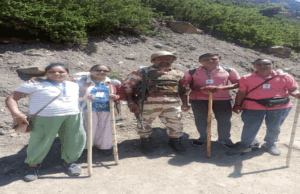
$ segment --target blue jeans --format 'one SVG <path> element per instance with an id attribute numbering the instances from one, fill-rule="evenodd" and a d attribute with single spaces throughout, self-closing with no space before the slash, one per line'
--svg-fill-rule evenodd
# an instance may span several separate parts
<path id="1" fill-rule="evenodd" d="M 244 123 L 241 140 L 241 144 L 246 145 L 244 146 L 249 146 L 255 138 L 257 134 L 264 119 L 267 127 L 266 135 L 264 139 L 265 142 L 269 145 L 273 145 L 278 139 L 279 134 L 280 132 L 280 128 L 285 119 L 288 115 L 291 109 L 292 108 L 285 108 L 287 109 L 265 110 L 256 110 L 244 109 L 241 116 Z"/>
<path id="2" fill-rule="evenodd" d="M 213 111 L 217 121 L 218 127 L 218 132 L 219 140 L 222 141 L 227 142 L 230 140 L 230 136 L 231 122 L 230 120 L 232 116 L 232 108 L 230 100 L 214 100 L 213 103 Z M 196 127 L 200 135 L 199 141 L 204 142 L 205 142 L 207 138 L 207 134 L 206 132 L 207 128 L 208 106 L 208 101 L 206 100 L 190 100 L 191 106 L 194 114 Z"/>

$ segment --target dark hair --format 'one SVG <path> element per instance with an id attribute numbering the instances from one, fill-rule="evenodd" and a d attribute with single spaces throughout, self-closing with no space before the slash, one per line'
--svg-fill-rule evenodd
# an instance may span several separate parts
<path id="1" fill-rule="evenodd" d="M 201 55 L 198 60 L 202 59 L 200 58 L 209 57 L 218 56 L 219 59 L 221 59 L 221 56 L 218 54 L 210 53 L 206 53 L 202 55 Z"/>
<path id="2" fill-rule="evenodd" d="M 273 65 L 275 63 L 274 60 L 271 59 L 259 58 L 257 59 L 253 62 L 253 66 L 254 65 L 258 62 L 266 60 L 272 61 L 271 62 Z"/>
<path id="3" fill-rule="evenodd" d="M 90 72 L 94 70 L 95 68 L 103 66 L 108 68 L 110 72 L 111 70 L 111 68 L 107 66 L 103 65 L 101 65 L 97 64 L 97 65 L 92 66 L 90 70 Z"/>
<path id="4" fill-rule="evenodd" d="M 55 67 L 59 66 L 65 69 L 69 75 L 69 69 L 65 64 L 61 63 L 50 63 L 50 65 L 48 65 L 45 69 L 45 73 L 52 68 Z"/>

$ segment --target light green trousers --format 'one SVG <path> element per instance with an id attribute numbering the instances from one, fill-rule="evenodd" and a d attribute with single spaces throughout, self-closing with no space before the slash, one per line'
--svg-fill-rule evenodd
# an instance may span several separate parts
<path id="1" fill-rule="evenodd" d="M 40 116 L 36 116 L 32 121 L 32 128 L 27 150 L 27 157 L 24 163 L 33 164 L 40 164 L 48 153 L 55 139 L 58 133 L 62 144 L 61 149 L 61 157 L 64 161 L 68 163 L 77 161 L 81 154 L 85 146 L 86 140 L 86 136 L 85 131 L 83 127 L 82 121 L 81 114 L 76 115 L 58 116 L 48 117 Z"/>

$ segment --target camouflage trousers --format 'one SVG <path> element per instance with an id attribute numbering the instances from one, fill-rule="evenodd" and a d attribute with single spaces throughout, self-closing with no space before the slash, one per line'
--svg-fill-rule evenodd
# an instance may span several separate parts
<path id="1" fill-rule="evenodd" d="M 170 138 L 178 138 L 182 136 L 183 134 L 183 125 L 181 121 L 182 115 L 181 109 L 181 105 L 178 101 L 176 102 L 145 102 L 142 117 L 143 124 L 146 130 L 142 130 L 140 125 L 138 122 L 138 134 L 141 138 L 145 138 L 149 137 L 152 133 L 152 122 L 158 117 L 159 117 L 162 123 L 166 126 L 167 132 Z"/>

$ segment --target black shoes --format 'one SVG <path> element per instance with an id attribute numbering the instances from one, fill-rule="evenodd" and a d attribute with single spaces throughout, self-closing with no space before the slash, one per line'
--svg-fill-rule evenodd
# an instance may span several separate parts
<path id="1" fill-rule="evenodd" d="M 235 145 L 230 139 L 226 141 L 224 141 L 218 140 L 218 142 L 222 144 L 222 145 L 228 149 L 230 149 L 234 148 L 234 144 Z M 191 144 L 196 147 L 201 146 L 207 143 L 205 142 L 207 141 L 204 141 L 194 140 Z"/>
<path id="2" fill-rule="evenodd" d="M 224 141 L 218 140 L 218 142 L 222 144 L 225 148 L 230 149 L 234 148 L 235 144 L 229 139 L 230 140 Z"/>
<path id="3" fill-rule="evenodd" d="M 154 147 L 150 138 L 141 138 L 141 148 L 143 153 L 145 154 L 149 154 L 155 152 Z M 177 152 L 181 154 L 186 152 L 186 148 L 181 144 L 181 139 L 179 138 L 170 138 L 168 145 L 174 149 Z"/>
<path id="4" fill-rule="evenodd" d="M 235 147 L 226 153 L 230 156 L 235 156 L 244 154 L 252 151 L 252 149 L 249 145 L 248 147 L 244 145 L 239 142 L 237 143 L 236 143 Z"/>
<path id="5" fill-rule="evenodd" d="M 239 142 L 235 144 L 234 148 L 227 152 L 228 155 L 233 156 L 242 155 L 252 151 L 258 150 L 260 145 L 260 142 L 258 140 L 254 139 L 254 140 L 248 147 L 244 145 Z"/>
<path id="6" fill-rule="evenodd" d="M 75 163 L 71 163 L 67 164 L 66 162 L 63 162 L 63 164 L 66 168 L 68 171 L 68 175 L 71 176 L 78 176 L 82 174 L 82 169 L 79 165 Z"/>
<path id="7" fill-rule="evenodd" d="M 207 141 L 204 141 L 194 140 L 191 144 L 196 147 L 204 145 L 206 142 Z"/>
<path id="8" fill-rule="evenodd" d="M 113 153 L 113 148 L 109 149 L 98 149 L 100 154 L 105 157 L 108 157 L 112 155 Z"/>
<path id="9" fill-rule="evenodd" d="M 258 140 L 254 139 L 252 143 L 250 144 L 251 150 L 252 151 L 258 150 L 260 145 L 260 142 Z"/>
<path id="10" fill-rule="evenodd" d="M 154 152 L 154 147 L 151 140 L 148 138 L 141 138 L 141 148 L 143 153 L 145 154 L 149 154 Z"/>
<path id="11" fill-rule="evenodd" d="M 108 157 L 112 155 L 113 153 L 113 148 L 109 149 L 101 149 L 94 147 L 96 149 L 93 149 L 93 154 L 94 152 L 94 151 L 98 151 L 100 154 L 101 155 L 105 157 Z M 87 149 L 84 149 L 80 157 L 81 158 L 87 158 L 87 153 L 88 153 Z"/>
<path id="12" fill-rule="evenodd" d="M 28 167 L 27 171 L 25 172 L 23 177 L 26 182 L 34 181 L 34 180 L 38 179 L 39 175 L 39 170 L 41 166 L 41 164 L 40 164 L 36 167 Z"/>
<path id="13" fill-rule="evenodd" d="M 177 153 L 182 154 L 186 152 L 186 148 L 181 144 L 181 138 L 170 138 L 170 141 L 169 139 L 168 145 L 174 149 Z"/>

